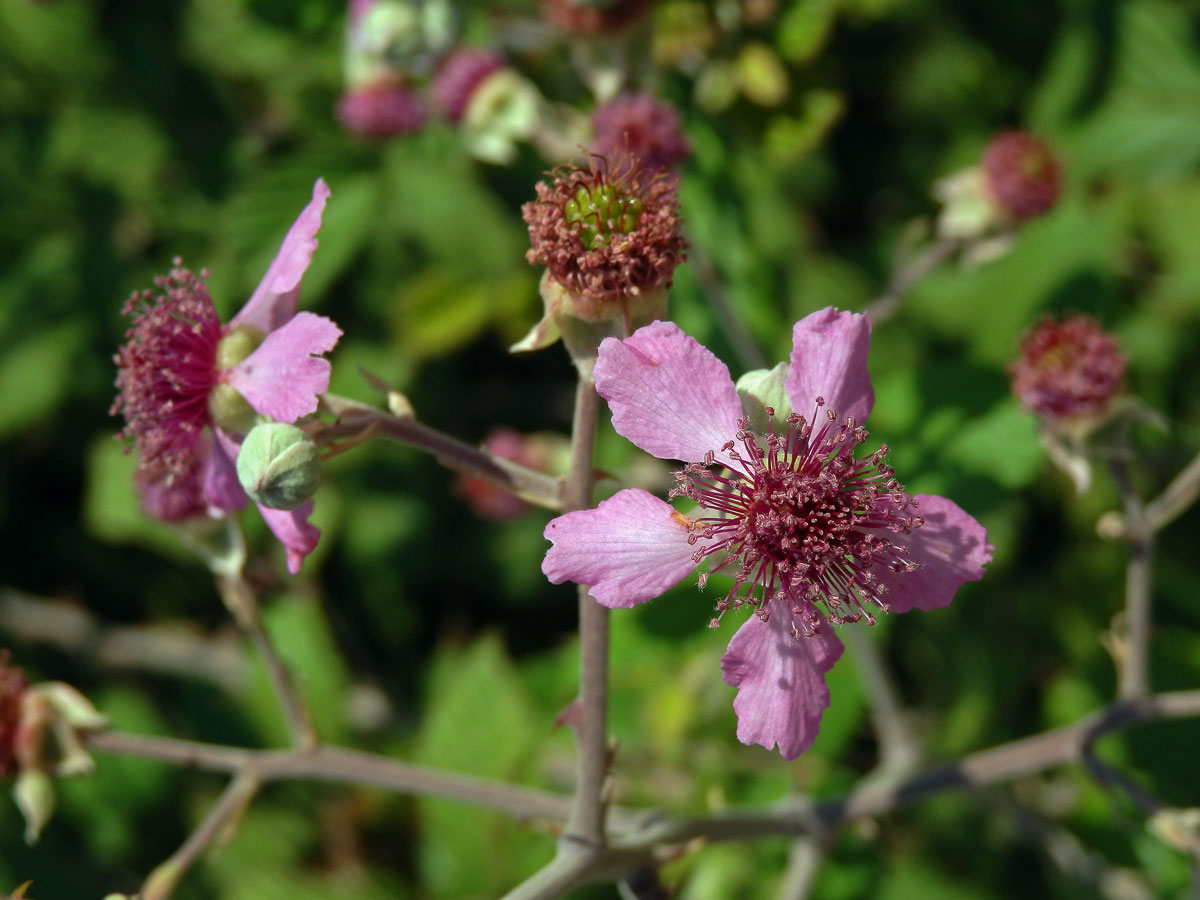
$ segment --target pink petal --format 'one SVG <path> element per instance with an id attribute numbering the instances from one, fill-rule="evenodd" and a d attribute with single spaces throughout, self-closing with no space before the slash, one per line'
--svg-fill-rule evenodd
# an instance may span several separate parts
<path id="1" fill-rule="evenodd" d="M 229 327 L 247 324 L 269 333 L 280 327 L 295 315 L 296 303 L 301 279 L 309 265 L 317 244 L 316 235 L 321 226 L 323 210 L 330 191 L 323 179 L 318 178 L 313 189 L 312 199 L 292 225 L 262 280 L 248 301 L 229 323 Z"/>
<path id="2" fill-rule="evenodd" d="M 307 521 L 314 508 L 314 501 L 310 500 L 301 506 L 291 510 L 276 510 L 259 505 L 258 508 L 265 522 L 286 550 L 288 572 L 294 575 L 298 573 L 305 557 L 314 550 L 318 543 L 321 531 Z"/>
<path id="3" fill-rule="evenodd" d="M 550 520 L 543 535 L 553 543 L 542 564 L 543 573 L 555 584 L 571 581 L 590 586 L 589 593 L 602 605 L 612 608 L 629 608 L 661 595 L 697 566 L 691 555 L 697 549 L 687 543 L 686 519 L 665 502 L 642 490 L 627 489 L 602 502 L 594 509 L 571 512 Z"/>
<path id="4" fill-rule="evenodd" d="M 840 418 L 853 417 L 860 426 L 866 419 L 874 405 L 874 395 L 866 365 L 870 339 L 870 319 L 865 315 L 838 311 L 831 306 L 807 316 L 796 323 L 793 330 L 793 346 L 786 386 L 794 411 L 811 419 L 818 395 L 825 400 L 824 410 L 836 410 Z"/>
<path id="5" fill-rule="evenodd" d="M 712 353 L 672 323 L 658 321 L 641 328 L 624 341 L 609 337 L 601 343 L 594 374 L 598 392 L 610 403 L 615 430 L 635 444 L 658 458 L 700 462 L 709 450 L 721 455 L 721 447 L 734 438 L 743 409 L 728 370 Z"/>
<path id="6" fill-rule="evenodd" d="M 248 358 L 223 373 L 224 380 L 238 390 L 258 413 L 287 424 L 316 411 L 319 395 L 328 390 L 331 366 L 329 362 L 314 355 L 327 352 L 335 346 L 342 333 L 330 319 L 303 311 L 269 335 Z"/>
<path id="7" fill-rule="evenodd" d="M 762 745 L 769 750 L 777 744 L 784 759 L 793 759 L 809 748 L 816 739 L 823 710 L 830 705 L 830 693 L 823 677 L 842 654 L 843 646 L 825 620 L 814 637 L 792 637 L 790 616 L 776 609 L 766 623 L 753 614 L 734 635 L 721 662 L 723 678 L 727 684 L 738 689 L 733 706 L 738 719 L 737 736 L 742 743 Z"/>
<path id="8" fill-rule="evenodd" d="M 217 429 L 205 464 L 202 489 L 205 501 L 210 508 L 227 511 L 245 508 L 248 499 L 240 483 L 236 473 L 235 461 L 239 448 L 238 443 Z"/>
<path id="9" fill-rule="evenodd" d="M 924 524 L 908 535 L 879 532 L 882 537 L 909 548 L 909 559 L 924 565 L 913 573 L 896 573 L 886 569 L 877 572 L 878 580 L 889 588 L 883 599 L 891 613 L 903 613 L 915 608 L 928 610 L 947 606 L 963 582 L 979 580 L 983 574 L 983 566 L 990 561 L 993 548 L 987 541 L 986 531 L 980 523 L 947 498 L 931 495 L 916 495 L 917 512 L 924 520 Z"/>

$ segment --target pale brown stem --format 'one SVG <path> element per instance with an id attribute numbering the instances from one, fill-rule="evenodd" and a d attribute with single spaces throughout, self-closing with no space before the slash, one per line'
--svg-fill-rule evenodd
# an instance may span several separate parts
<path id="1" fill-rule="evenodd" d="M 1126 572 L 1126 596 L 1123 639 L 1115 656 L 1119 671 L 1118 698 L 1128 700 L 1149 694 L 1149 653 L 1152 600 L 1154 535 L 1147 522 L 1144 507 L 1134 485 L 1127 465 L 1122 459 L 1112 459 L 1110 469 L 1123 501 L 1129 556 Z"/>
<path id="2" fill-rule="evenodd" d="M 255 750 L 159 737 L 135 735 L 109 731 L 83 735 L 89 748 L 99 752 L 146 758 L 202 770 L 235 773 L 251 769 L 262 782 L 303 779 L 369 786 L 400 793 L 444 797 L 504 812 L 518 819 L 565 820 L 571 802 L 566 796 L 413 765 L 384 757 L 323 744 L 310 752 L 294 750 Z"/>
<path id="3" fill-rule="evenodd" d="M 295 687 L 291 674 L 263 629 L 260 612 L 254 591 L 240 574 L 217 576 L 218 588 L 227 606 L 262 658 L 275 695 L 283 713 L 292 746 L 304 750 L 316 748 L 318 738 L 308 709 Z"/>
<path id="4" fill-rule="evenodd" d="M 257 792 L 260 783 L 251 770 L 245 770 L 235 777 L 206 816 L 175 853 L 156 868 L 147 878 L 142 887 L 140 896 L 141 900 L 167 900 L 180 879 L 226 828 L 236 821 Z"/>
<path id="5" fill-rule="evenodd" d="M 885 291 L 865 308 L 875 326 L 880 324 L 895 314 L 901 302 L 914 285 L 949 258 L 963 246 L 961 241 L 949 239 L 939 239 L 930 245 L 923 251 L 896 268 Z"/>

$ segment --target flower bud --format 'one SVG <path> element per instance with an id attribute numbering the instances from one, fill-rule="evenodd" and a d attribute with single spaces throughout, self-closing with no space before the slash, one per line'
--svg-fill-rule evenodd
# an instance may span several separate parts
<path id="1" fill-rule="evenodd" d="M 315 442 L 298 427 L 282 423 L 269 422 L 258 424 L 248 432 L 239 452 L 236 466 L 239 480 L 246 493 L 263 506 L 275 509 L 294 509 L 308 500 L 315 494 L 320 479 L 320 456 Z"/>

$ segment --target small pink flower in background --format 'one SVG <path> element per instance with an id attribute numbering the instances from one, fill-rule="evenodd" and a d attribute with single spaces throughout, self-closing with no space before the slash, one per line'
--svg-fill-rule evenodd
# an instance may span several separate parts
<path id="1" fill-rule="evenodd" d="M 495 52 L 481 48 L 463 47 L 452 52 L 439 65 L 430 89 L 434 103 L 450 121 L 456 123 L 461 120 L 474 92 L 487 77 L 504 66 L 504 58 Z"/>
<path id="2" fill-rule="evenodd" d="M 551 23 L 562 30 L 578 34 L 603 34 L 622 30 L 637 21 L 652 5 L 653 0 L 614 0 L 608 3 L 600 4 L 586 0 L 541 0 L 544 13 Z"/>
<path id="3" fill-rule="evenodd" d="M 793 353 L 782 384 L 794 413 L 766 409 L 766 434 L 754 435 L 727 367 L 672 323 L 654 322 L 624 340 L 604 340 L 595 368 L 596 389 L 611 405 L 615 430 L 655 457 L 686 461 L 671 495 L 689 502 L 679 510 L 643 490 L 624 489 L 592 509 L 568 513 L 549 522 L 544 535 L 553 543 L 542 566 L 551 583 L 578 582 L 605 607 L 628 608 L 659 596 L 704 562 L 702 589 L 715 572 L 733 576 L 733 585 L 716 604 L 715 626 L 728 611 L 747 608 L 753 612 L 734 635 L 721 662 L 724 681 L 736 689 L 737 737 L 743 742 L 778 748 L 790 760 L 812 745 L 830 696 L 823 677 L 843 651 L 832 625 L 873 619 L 875 611 L 903 612 L 947 606 L 962 583 L 980 579 L 991 552 L 983 526 L 946 497 L 907 494 L 883 460 L 886 447 L 856 459 L 851 452 L 868 438 L 863 425 L 875 401 L 866 366 L 870 327 L 867 317 L 827 308 L 795 324 Z"/>
<path id="4" fill-rule="evenodd" d="M 348 89 L 340 97 L 337 106 L 337 119 L 348 133 L 369 138 L 384 138 L 413 133 L 423 129 L 427 119 L 427 112 L 420 96 L 402 82 L 387 78 L 381 79 Z"/>
<path id="5" fill-rule="evenodd" d="M 180 521 L 206 510 L 219 513 L 244 507 L 248 500 L 237 479 L 234 464 L 242 438 L 256 414 L 288 424 L 316 411 L 319 395 L 328 390 L 331 366 L 321 355 L 333 349 L 342 333 L 329 318 L 295 310 L 301 279 L 311 261 L 329 188 L 318 178 L 310 201 L 292 226 L 263 279 L 241 311 L 222 327 L 206 285 L 206 273 L 194 274 L 177 261 L 170 275 L 156 279 L 159 290 L 135 293 L 123 310 L 135 320 L 116 356 L 118 395 L 111 410 L 127 421 L 121 435 L 134 438 L 141 458 L 136 481 L 146 511 L 167 521 Z M 292 511 L 259 507 L 265 521 L 287 550 L 289 572 L 297 573 L 305 556 L 315 548 L 321 532 L 306 521 L 314 508 L 311 500 Z"/>
<path id="6" fill-rule="evenodd" d="M 528 510 L 528 504 L 508 491 L 481 477 L 470 475 L 461 475 L 457 481 L 457 491 L 478 514 L 486 518 L 501 520 L 516 518 Z M 495 456 L 513 461 L 532 468 L 538 468 L 538 461 L 530 450 L 525 436 L 513 429 L 503 427 L 494 429 L 481 444 L 484 449 Z"/>
<path id="7" fill-rule="evenodd" d="M 1020 347 L 1020 357 L 1011 367 L 1014 393 L 1024 406 L 1048 421 L 1101 417 L 1120 388 L 1126 364 L 1115 338 L 1103 330 L 1097 321 L 1085 315 L 1076 315 L 1060 320 L 1047 316 L 1023 337 Z"/>
<path id="8" fill-rule="evenodd" d="M 9 663 L 10 652 L 4 649 L 0 654 L 0 776 L 12 775 L 17 769 L 19 761 L 18 754 L 18 736 L 21 729 L 21 714 L 23 698 L 29 686 L 22 669 Z"/>
<path id="9" fill-rule="evenodd" d="M 987 188 L 996 203 L 1012 221 L 1019 222 L 1038 216 L 1053 208 L 1060 194 L 1060 169 L 1057 157 L 1046 142 L 1028 132 L 1009 131 L 998 134 L 992 138 L 985 149 L 981 164 Z"/>
<path id="10" fill-rule="evenodd" d="M 689 154 L 691 148 L 682 132 L 680 116 L 675 108 L 646 94 L 635 93 L 620 96 L 598 107 L 593 113 L 591 119 L 594 137 L 590 150 L 595 155 L 607 160 L 631 160 L 647 175 L 672 168 Z"/>

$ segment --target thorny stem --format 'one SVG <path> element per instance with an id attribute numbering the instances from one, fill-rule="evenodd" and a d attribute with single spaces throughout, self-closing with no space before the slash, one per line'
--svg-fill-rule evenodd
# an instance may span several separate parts
<path id="1" fill-rule="evenodd" d="M 263 629 L 258 603 L 253 590 L 240 574 L 217 576 L 218 588 L 225 603 L 236 619 L 240 628 L 249 636 L 263 660 L 274 692 L 282 709 L 292 746 L 302 750 L 311 750 L 317 746 L 318 738 L 308 709 L 295 687 L 290 672 Z"/>
<path id="2" fill-rule="evenodd" d="M 1114 656 L 1119 669 L 1118 698 L 1126 700 L 1142 697 L 1149 692 L 1149 648 L 1151 624 L 1153 532 L 1147 525 L 1144 507 L 1134 485 L 1126 461 L 1115 457 L 1110 462 L 1110 469 L 1123 501 L 1129 548 L 1129 558 L 1126 574 L 1125 636 Z"/>
<path id="3" fill-rule="evenodd" d="M 578 590 L 580 645 L 580 688 L 574 716 L 577 739 L 577 783 L 564 839 L 599 849 L 604 845 L 605 815 L 604 786 L 608 771 L 607 725 L 607 695 L 609 628 L 609 610 L 600 606 L 581 585 Z M 599 406 L 599 397 L 590 378 L 580 377 L 576 391 L 570 468 L 562 493 L 562 507 L 568 511 L 587 508 L 592 505 L 594 443 Z"/>
<path id="4" fill-rule="evenodd" d="M 141 900 L 167 900 L 180 879 L 202 854 L 230 825 L 234 824 L 256 794 L 260 784 L 252 769 L 247 769 L 235 776 L 210 811 L 175 853 L 156 868 L 145 881 L 140 894 Z"/>
<path id="5" fill-rule="evenodd" d="M 410 445 L 434 455 L 443 465 L 456 470 L 481 477 L 509 491 L 529 503 L 553 510 L 560 510 L 562 486 L 559 479 L 494 455 L 456 439 L 438 430 L 422 424 L 411 417 L 397 416 L 380 409 L 332 394 L 324 394 L 321 399 L 322 408 L 336 416 L 338 421 L 321 428 L 321 437 L 328 441 L 340 439 L 355 440 L 365 433 Z"/>
<path id="6" fill-rule="evenodd" d="M 960 240 L 943 238 L 937 240 L 916 256 L 910 258 L 896 268 L 885 291 L 866 308 L 873 325 L 878 325 L 894 315 L 905 296 L 915 284 L 948 259 L 963 246 Z"/>

